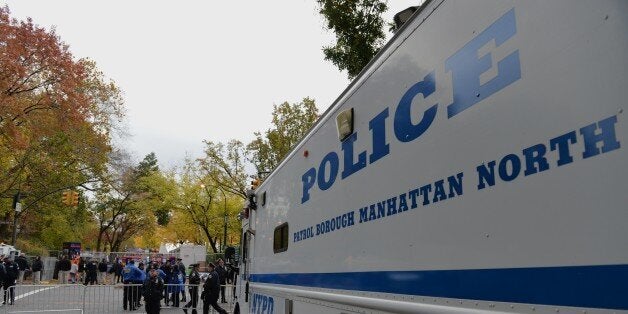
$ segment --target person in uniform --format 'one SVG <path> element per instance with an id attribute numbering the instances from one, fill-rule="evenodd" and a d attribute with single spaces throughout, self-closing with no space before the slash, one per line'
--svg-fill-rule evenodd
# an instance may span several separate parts
<path id="1" fill-rule="evenodd" d="M 84 280 L 84 284 L 87 285 L 89 284 L 94 285 L 97 281 L 97 274 L 98 266 L 97 262 L 93 259 L 88 262 L 87 263 L 85 267 L 86 273 L 85 279 Z"/>
<path id="2" fill-rule="evenodd" d="M 203 286 L 203 291 L 201 295 L 201 299 L 203 299 L 203 314 L 209 314 L 209 306 L 211 305 L 218 313 L 223 314 L 228 313 L 217 304 L 220 288 L 220 279 L 218 274 L 215 270 L 215 266 L 213 263 L 209 263 L 209 269 L 210 273 Z"/>
<path id="3" fill-rule="evenodd" d="M 8 304 L 14 304 L 15 300 L 15 289 L 16 281 L 19 275 L 19 267 L 8 258 L 5 258 L 4 262 L 5 274 L 3 283 L 4 293 L 4 300 L 2 304 L 10 303 Z"/>
<path id="4" fill-rule="evenodd" d="M 123 296 L 123 309 L 137 310 L 136 305 L 137 295 L 139 292 L 137 288 L 133 284 L 137 283 L 141 278 L 141 272 L 135 265 L 133 260 L 130 260 L 124 268 L 122 272 L 123 281 L 124 285 Z"/>
<path id="5" fill-rule="evenodd" d="M 160 300 L 163 298 L 164 282 L 158 275 L 157 269 L 150 269 L 148 277 L 144 283 L 142 289 L 145 302 L 145 309 L 147 314 L 158 314 L 160 311 Z"/>
<path id="6" fill-rule="evenodd" d="M 200 275 L 198 269 L 199 263 L 195 264 L 191 264 L 190 266 L 192 270 L 189 276 L 189 285 L 190 301 L 184 305 L 183 311 L 187 314 L 188 308 L 192 307 L 192 313 L 195 314 L 197 313 L 197 308 L 199 293 Z"/>

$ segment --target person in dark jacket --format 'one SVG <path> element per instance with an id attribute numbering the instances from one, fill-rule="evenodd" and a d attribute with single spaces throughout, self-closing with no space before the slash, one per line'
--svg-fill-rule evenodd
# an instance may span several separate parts
<path id="1" fill-rule="evenodd" d="M 138 284 L 142 285 L 146 280 L 147 276 L 147 274 L 145 270 L 144 263 L 140 262 L 138 265 L 138 269 L 142 272 L 138 274 L 138 279 L 137 277 L 133 284 Z M 139 308 L 141 307 L 141 300 L 143 296 L 141 289 L 142 288 L 138 286 L 138 292 L 136 300 L 136 307 Z"/>
<path id="2" fill-rule="evenodd" d="M 86 262 L 85 258 L 81 257 L 80 256 L 78 263 L 78 273 L 76 274 L 77 278 L 76 277 L 77 282 L 80 282 L 86 279 L 85 275 L 87 262 Z"/>
<path id="3" fill-rule="evenodd" d="M 122 280 L 122 274 L 123 268 L 122 261 L 118 259 L 116 259 L 116 261 L 113 265 L 111 269 L 111 271 L 114 275 L 114 278 L 113 283 L 116 284 L 121 282 Z"/>
<path id="4" fill-rule="evenodd" d="M 190 266 L 192 270 L 189 276 L 189 285 L 190 301 L 184 306 L 183 311 L 187 313 L 188 308 L 192 307 L 192 313 L 195 314 L 197 313 L 197 309 L 199 293 L 200 275 L 198 269 L 199 264 L 191 264 Z"/>
<path id="5" fill-rule="evenodd" d="M 92 261 L 87 262 L 86 267 L 85 265 L 86 273 L 84 284 L 87 285 L 89 284 L 94 285 L 97 281 L 98 263 L 94 260 L 90 260 Z"/>
<path id="6" fill-rule="evenodd" d="M 14 304 L 15 298 L 15 289 L 16 281 L 19 275 L 19 269 L 17 265 L 7 258 L 5 258 L 5 270 L 6 274 L 3 282 L 4 294 L 4 300 L 2 304 L 7 304 L 7 293 L 9 296 L 9 304 Z"/>
<path id="7" fill-rule="evenodd" d="M 43 264 L 40 256 L 37 256 L 33 262 L 32 267 L 33 284 L 36 284 L 34 285 L 40 284 L 41 276 L 41 272 L 43 269 Z"/>
<path id="8" fill-rule="evenodd" d="M 165 275 L 165 277 L 164 281 L 166 285 L 170 284 L 169 280 L 171 276 L 172 270 L 172 266 L 170 262 L 171 261 L 166 261 L 164 265 L 162 265 L 161 269 Z M 166 305 L 169 305 L 170 301 L 169 293 L 168 289 L 163 290 L 165 294 L 164 296 Z"/>
<path id="9" fill-rule="evenodd" d="M 143 294 L 145 301 L 145 309 L 148 314 L 158 314 L 160 311 L 160 301 L 163 296 L 164 284 L 163 280 L 159 277 L 156 269 L 150 269 L 148 277 L 144 283 L 142 288 Z"/>
<path id="10" fill-rule="evenodd" d="M 5 282 L 6 274 L 5 266 L 3 262 L 4 262 L 4 255 L 1 255 L 0 258 L 0 284 L 4 285 L 2 284 Z"/>
<path id="11" fill-rule="evenodd" d="M 227 313 L 227 311 L 221 308 L 217 303 L 219 295 L 220 287 L 220 279 L 218 274 L 215 270 L 215 266 L 212 262 L 208 266 L 210 273 L 203 286 L 203 291 L 201 295 L 201 299 L 203 299 L 203 314 L 209 314 L 209 306 L 211 305 L 218 313 L 223 314 Z"/>
<path id="12" fill-rule="evenodd" d="M 63 284 L 67 284 L 68 282 L 69 271 L 71 270 L 71 262 L 65 254 L 59 262 L 59 283 Z"/>
<path id="13" fill-rule="evenodd" d="M 180 294 L 183 290 L 183 276 L 176 265 L 173 265 L 171 274 L 168 278 L 168 285 L 167 289 L 170 296 L 170 301 L 172 301 L 172 306 L 176 307 L 180 307 Z"/>
<path id="14" fill-rule="evenodd" d="M 98 265 L 98 284 L 102 285 L 106 284 L 106 276 L 108 268 L 108 266 L 106 261 L 103 257 Z"/>
<path id="15" fill-rule="evenodd" d="M 215 269 L 218 274 L 220 278 L 220 289 L 221 303 L 226 303 L 225 296 L 226 279 L 227 279 L 228 272 L 225 267 L 224 262 L 220 257 L 217 261 L 216 269 Z"/>
<path id="16" fill-rule="evenodd" d="M 186 269 L 184 263 L 183 263 L 181 258 L 178 258 L 177 260 L 177 264 L 176 264 L 179 269 L 179 271 L 183 276 L 183 285 L 187 284 L 186 283 Z M 185 289 L 182 289 L 181 292 L 181 300 L 182 302 L 186 302 L 186 294 Z"/>
<path id="17" fill-rule="evenodd" d="M 16 258 L 15 259 L 15 265 L 16 263 L 19 270 L 18 281 L 19 284 L 23 284 L 24 276 L 26 271 L 30 269 L 30 267 L 24 253 L 22 253 Z"/>

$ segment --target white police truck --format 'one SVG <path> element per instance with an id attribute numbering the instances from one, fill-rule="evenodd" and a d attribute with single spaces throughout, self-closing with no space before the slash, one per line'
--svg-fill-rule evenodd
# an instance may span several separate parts
<path id="1" fill-rule="evenodd" d="M 624 110 L 628 108 L 628 0 L 555 0 L 497 1 L 431 0 L 421 6 L 358 77 L 348 87 L 279 166 L 255 189 L 255 201 L 243 222 L 243 238 L 236 313 L 306 313 L 607 313 L 628 312 L 628 123 Z"/>

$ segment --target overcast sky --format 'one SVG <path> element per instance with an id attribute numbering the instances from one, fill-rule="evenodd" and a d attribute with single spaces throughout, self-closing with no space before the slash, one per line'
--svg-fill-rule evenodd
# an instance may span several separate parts
<path id="1" fill-rule="evenodd" d="M 24 19 L 29 16 L 38 24 L 47 28 L 55 26 L 58 34 L 77 58 L 89 57 L 97 62 L 98 67 L 124 91 L 129 138 L 124 139 L 124 146 L 139 159 L 154 151 L 162 166 L 168 167 L 182 163 L 186 153 L 196 158 L 202 155 L 203 140 L 224 141 L 235 138 L 247 143 L 253 138 L 253 132 L 269 129 L 273 104 L 299 101 L 305 97 L 314 98 L 321 113 L 328 108 L 349 83 L 345 73 L 341 73 L 330 62 L 324 61 L 321 47 L 333 42 L 334 35 L 325 29 L 314 0 L 226 1 L 102 1 L 0 0 L 0 4 L 9 6 L 13 18 Z M 395 13 L 419 2 L 415 0 L 390 0 L 385 20 L 390 21 Z"/>

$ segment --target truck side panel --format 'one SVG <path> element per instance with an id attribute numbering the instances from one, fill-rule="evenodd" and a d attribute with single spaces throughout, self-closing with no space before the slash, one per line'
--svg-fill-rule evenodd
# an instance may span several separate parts
<path id="1" fill-rule="evenodd" d="M 260 287 L 266 285 L 406 301 L 412 303 L 437 303 L 443 300 L 480 300 L 482 307 L 501 303 L 508 312 L 512 304 L 541 304 L 550 312 L 556 307 L 628 310 L 628 209 L 628 152 L 628 126 L 624 112 L 628 95 L 628 35 L 628 2 L 624 1 L 432 1 L 363 75 L 298 147 L 258 190 L 267 193 L 266 204 L 255 211 L 251 283 Z M 336 113 L 354 107 L 355 133 L 340 143 L 335 124 Z M 287 221 L 290 229 L 288 249 L 281 253 L 273 253 L 273 229 Z"/>

